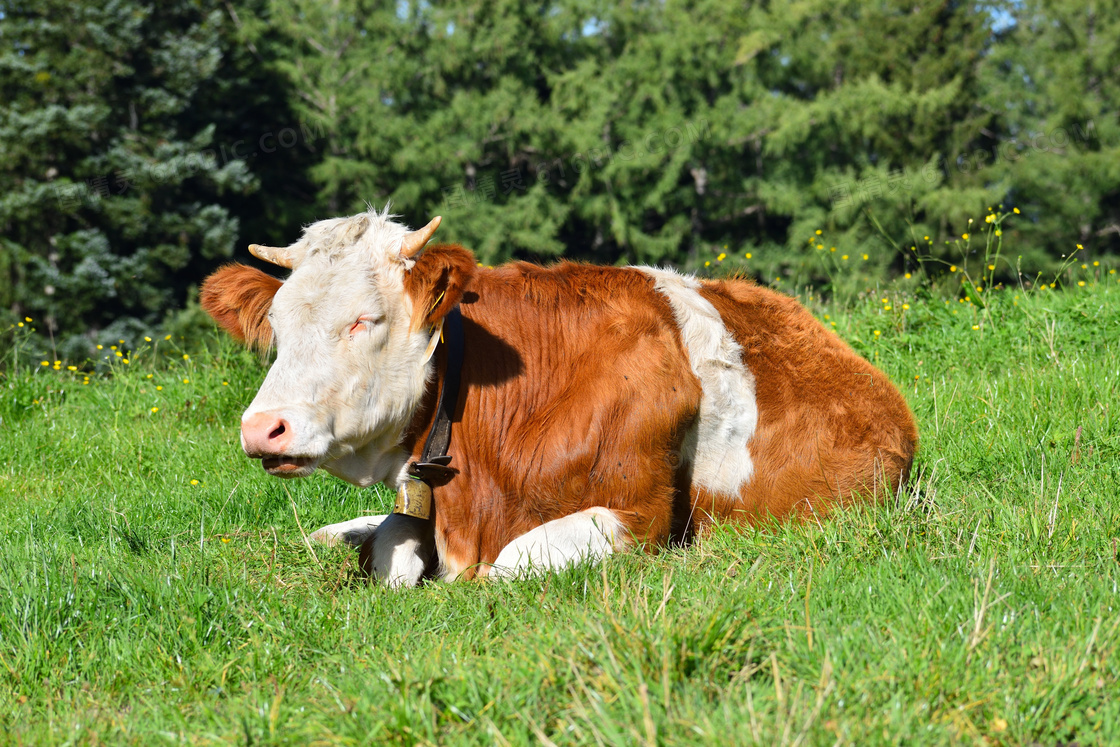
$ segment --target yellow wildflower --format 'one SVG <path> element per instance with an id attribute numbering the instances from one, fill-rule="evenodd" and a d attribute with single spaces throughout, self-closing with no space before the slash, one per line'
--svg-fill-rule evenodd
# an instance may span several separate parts
<path id="1" fill-rule="evenodd" d="M 962 239 L 967 240 L 969 239 L 969 235 L 966 231 L 966 233 L 962 234 Z"/>
<path id="2" fill-rule="evenodd" d="M 905 276 L 904 274 L 905 279 L 911 279 L 911 273 L 905 273 Z"/>
<path id="3" fill-rule="evenodd" d="M 159 408 L 157 407 L 153 407 L 152 406 L 151 411 L 153 414 L 157 412 L 158 412 Z"/>
<path id="4" fill-rule="evenodd" d="M 197 479 L 193 479 L 189 482 L 192 486 L 196 486 L 199 485 L 199 481 Z"/>
<path id="5" fill-rule="evenodd" d="M 721 262 L 726 258 L 726 254 L 724 253 L 720 253 L 717 257 L 717 261 Z"/>
<path id="6" fill-rule="evenodd" d="M 957 266 L 953 265 L 951 265 L 949 269 L 950 269 L 950 272 L 957 272 Z"/>
<path id="7" fill-rule="evenodd" d="M 1016 214 L 1020 214 L 1020 210 L 1016 207 L 1017 208 L 1013 208 L 1013 213 Z"/>
<path id="8" fill-rule="evenodd" d="M 866 261 L 869 259 L 869 255 L 867 253 L 863 253 L 865 254 L 862 254 L 862 258 L 865 262 Z"/>

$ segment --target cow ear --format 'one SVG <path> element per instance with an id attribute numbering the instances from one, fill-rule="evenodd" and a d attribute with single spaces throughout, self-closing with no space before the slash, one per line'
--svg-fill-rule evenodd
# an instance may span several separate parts
<path id="1" fill-rule="evenodd" d="M 425 327 L 434 326 L 459 302 L 476 269 L 476 261 L 472 253 L 457 244 L 429 246 L 416 258 L 414 266 L 405 273 L 404 288 L 410 299 L 413 307 L 413 315 L 409 332 L 415 332 Z"/>
<path id="2" fill-rule="evenodd" d="M 259 270 L 242 264 L 230 264 L 221 268 L 209 276 L 203 283 L 200 293 L 201 306 L 218 324 L 236 339 L 250 347 L 262 351 L 267 350 L 272 344 L 273 334 L 268 319 L 268 313 L 274 296 L 283 282 Z"/>

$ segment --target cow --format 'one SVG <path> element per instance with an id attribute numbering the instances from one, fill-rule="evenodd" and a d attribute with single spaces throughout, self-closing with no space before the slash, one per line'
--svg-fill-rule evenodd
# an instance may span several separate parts
<path id="1" fill-rule="evenodd" d="M 275 360 L 240 423 L 243 450 L 273 476 L 301 477 L 320 469 L 358 486 L 383 483 L 405 496 L 414 488 L 431 495 L 430 520 L 408 510 L 324 526 L 314 538 L 360 546 L 362 568 L 393 586 L 413 586 L 426 577 L 453 579 L 509 577 L 590 561 L 633 547 L 652 552 L 673 542 L 687 542 L 714 522 L 753 525 L 789 518 L 821 517 L 840 505 L 893 495 L 907 479 L 917 445 L 917 429 L 904 398 L 883 373 L 863 359 L 794 299 L 745 279 L 706 280 L 655 267 L 604 267 L 565 261 L 547 267 L 520 261 L 485 269 L 467 249 L 455 244 L 429 244 L 440 218 L 415 231 L 400 224 L 386 209 L 312 223 L 290 247 L 249 247 L 257 257 L 292 271 L 285 281 L 243 264 L 226 265 L 208 278 L 201 289 L 201 306 L 232 336 L 261 350 L 275 346 Z M 451 430 L 442 462 L 419 483 L 415 472 L 436 422 L 439 398 L 454 376 L 459 384 L 444 418 Z M 463 352 L 450 364 L 453 337 Z M 455 315 L 457 333 L 443 324 Z"/>

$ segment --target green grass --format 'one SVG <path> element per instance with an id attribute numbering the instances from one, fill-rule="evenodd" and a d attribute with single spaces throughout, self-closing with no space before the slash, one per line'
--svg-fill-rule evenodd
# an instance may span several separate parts
<path id="1" fill-rule="evenodd" d="M 239 452 L 236 424 L 265 370 L 252 355 L 221 345 L 218 352 L 172 362 L 143 352 L 103 377 L 38 366 L 11 371 L 0 386 L 0 743 L 485 744 L 999 744 L 1120 744 L 1120 556 L 1120 287 L 1109 276 L 1070 291 L 997 292 L 986 310 L 899 286 L 817 313 L 898 381 L 920 421 L 921 447 L 912 489 L 888 505 L 847 510 L 825 522 L 740 531 L 721 528 L 695 546 L 650 556 L 628 555 L 523 583 L 436 583 L 397 592 L 361 583 L 351 551 L 306 546 L 300 532 L 389 506 L 385 492 L 356 489 L 322 474 L 297 482 L 272 480 Z"/>

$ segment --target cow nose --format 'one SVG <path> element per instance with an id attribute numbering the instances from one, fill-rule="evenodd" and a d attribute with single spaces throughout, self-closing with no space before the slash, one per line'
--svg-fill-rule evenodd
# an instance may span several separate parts
<path id="1" fill-rule="evenodd" d="M 259 412 L 241 422 L 243 448 L 246 454 L 251 457 L 258 457 L 281 454 L 285 452 L 294 435 L 293 430 L 287 420 L 273 413 L 265 412 Z"/>

